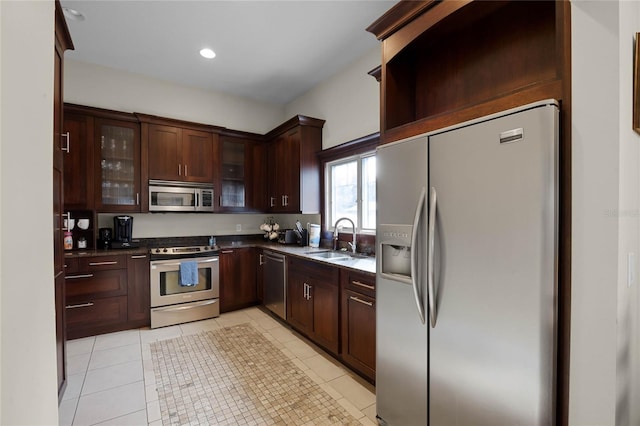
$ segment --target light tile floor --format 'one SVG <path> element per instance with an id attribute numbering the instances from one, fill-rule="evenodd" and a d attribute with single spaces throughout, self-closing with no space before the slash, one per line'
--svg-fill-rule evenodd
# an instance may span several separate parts
<path id="1" fill-rule="evenodd" d="M 147 425 L 154 426 L 161 425 L 158 395 L 155 389 L 155 378 L 151 357 L 150 343 L 152 342 L 248 322 L 254 326 L 286 356 L 350 413 L 364 425 L 376 425 L 375 388 L 317 347 L 258 307 L 223 314 L 217 318 L 162 328 L 131 330 L 74 340 L 67 342 L 68 372 L 68 384 L 59 408 L 59 425 Z"/>

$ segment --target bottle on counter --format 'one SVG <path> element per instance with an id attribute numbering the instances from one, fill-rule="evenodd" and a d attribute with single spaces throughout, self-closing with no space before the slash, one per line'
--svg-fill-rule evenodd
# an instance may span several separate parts
<path id="1" fill-rule="evenodd" d="M 72 250 L 73 248 L 73 239 L 72 232 L 70 231 L 65 231 L 64 233 L 64 237 L 63 242 L 65 251 L 66 250 Z"/>

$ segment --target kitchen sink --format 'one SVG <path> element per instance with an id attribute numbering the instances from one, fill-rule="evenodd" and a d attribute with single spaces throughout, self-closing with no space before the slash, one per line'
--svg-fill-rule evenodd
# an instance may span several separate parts
<path id="1" fill-rule="evenodd" d="M 329 251 L 324 252 L 310 253 L 309 256 L 316 258 L 334 260 L 346 260 L 351 259 L 350 255 L 345 253 Z"/>

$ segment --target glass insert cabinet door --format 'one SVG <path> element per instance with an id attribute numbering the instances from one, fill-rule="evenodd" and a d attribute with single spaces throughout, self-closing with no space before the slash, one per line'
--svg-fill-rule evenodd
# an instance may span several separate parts
<path id="1" fill-rule="evenodd" d="M 140 145 L 139 128 L 137 123 L 120 122 L 115 120 L 98 120 L 96 124 L 96 134 L 98 157 L 99 161 L 97 171 L 99 185 L 96 189 L 97 194 L 96 204 L 104 210 L 130 212 L 140 211 Z"/>
<path id="2" fill-rule="evenodd" d="M 236 142 L 228 140 L 223 140 L 222 145 L 222 168 L 220 207 L 245 207 L 245 146 L 244 142 Z"/>

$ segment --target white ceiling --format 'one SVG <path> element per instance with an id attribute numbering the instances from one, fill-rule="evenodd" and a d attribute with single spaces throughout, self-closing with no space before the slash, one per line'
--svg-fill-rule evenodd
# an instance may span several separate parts
<path id="1" fill-rule="evenodd" d="M 190 86 L 218 91 L 276 104 L 286 104 L 379 45 L 374 35 L 364 29 L 394 5 L 395 1 L 370 0 L 226 1 L 149 0 L 135 1 L 95 0 L 61 0 L 62 6 L 74 9 L 85 15 L 85 21 L 66 20 L 76 49 L 66 53 L 66 58 L 97 64 Z M 211 47 L 218 56 L 212 60 L 203 59 L 198 52 L 202 47 Z"/>

